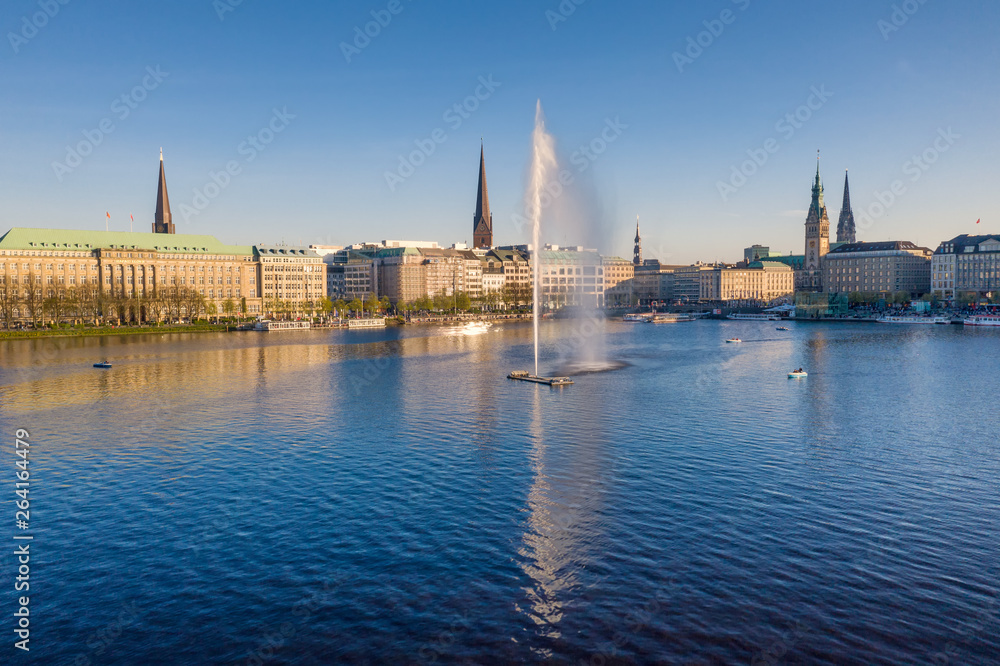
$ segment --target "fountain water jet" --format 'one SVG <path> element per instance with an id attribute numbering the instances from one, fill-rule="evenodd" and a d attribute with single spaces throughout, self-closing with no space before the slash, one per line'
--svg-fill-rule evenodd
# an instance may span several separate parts
<path id="1" fill-rule="evenodd" d="M 539 330 L 540 284 L 540 232 L 542 209 L 542 194 L 557 166 L 554 138 L 545 131 L 544 115 L 539 98 L 536 105 L 535 126 L 532 137 L 533 148 L 530 187 L 530 208 L 532 220 L 533 321 L 534 347 L 534 375 L 538 375 Z"/>

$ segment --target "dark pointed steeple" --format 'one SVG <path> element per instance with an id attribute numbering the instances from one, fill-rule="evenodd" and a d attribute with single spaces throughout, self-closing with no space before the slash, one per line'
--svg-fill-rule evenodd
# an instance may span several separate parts
<path id="1" fill-rule="evenodd" d="M 487 184 L 485 170 L 484 151 L 481 145 L 481 152 L 478 187 L 477 201 L 474 219 L 473 242 L 473 248 L 489 248 L 493 246 L 492 218 L 489 205 Z"/>
<path id="2" fill-rule="evenodd" d="M 641 239 L 639 225 L 639 218 L 637 214 L 636 231 L 634 242 L 633 265 L 638 266 L 642 264 L 642 256 Z"/>
<path id="3" fill-rule="evenodd" d="M 856 227 L 850 200 L 848 176 L 845 169 L 844 197 L 837 230 L 837 242 L 842 243 L 856 243 Z"/>
<path id="4" fill-rule="evenodd" d="M 175 234 L 175 226 L 172 222 L 172 218 L 167 190 L 163 160 L 162 147 L 160 153 L 160 163 L 159 178 L 153 232 L 158 233 Z"/>

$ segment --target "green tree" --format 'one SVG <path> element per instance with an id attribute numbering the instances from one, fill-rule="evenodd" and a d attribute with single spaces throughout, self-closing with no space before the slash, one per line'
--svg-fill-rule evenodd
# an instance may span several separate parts
<path id="1" fill-rule="evenodd" d="M 217 318 L 215 323 L 218 323 L 218 308 L 215 302 L 208 302 L 205 309 L 209 318 L 213 317 Z"/>
<path id="2" fill-rule="evenodd" d="M 333 308 L 333 302 L 328 297 L 324 297 L 318 301 L 318 306 L 320 311 L 324 316 L 328 316 L 331 312 Z"/>
<path id="3" fill-rule="evenodd" d="M 345 305 L 350 312 L 359 313 L 362 311 L 363 307 L 362 300 L 355 298 Z"/>
<path id="4" fill-rule="evenodd" d="M 223 313 L 227 316 L 227 318 L 231 319 L 235 311 L 236 307 L 235 303 L 231 298 L 227 298 L 222 304 L 222 309 Z"/>
<path id="5" fill-rule="evenodd" d="M 455 296 L 455 307 L 459 310 L 464 311 L 468 311 L 471 306 L 471 300 L 468 294 L 464 292 L 458 292 Z"/>
<path id="6" fill-rule="evenodd" d="M 344 315 L 347 304 L 343 299 L 339 298 L 332 303 L 333 311 L 334 309 L 339 317 Z"/>
<path id="7" fill-rule="evenodd" d="M 379 300 L 379 306 L 382 311 L 386 312 L 391 308 L 391 303 L 387 295 L 383 295 Z"/>

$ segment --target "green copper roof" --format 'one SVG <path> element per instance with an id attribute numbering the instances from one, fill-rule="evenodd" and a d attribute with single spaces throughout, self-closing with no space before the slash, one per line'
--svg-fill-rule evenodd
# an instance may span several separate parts
<path id="1" fill-rule="evenodd" d="M 169 253 L 252 255 L 252 248 L 248 246 L 225 245 L 213 236 L 186 234 L 161 234 L 134 232 L 122 232 L 13 228 L 0 238 L 0 249 L 55 251 L 92 251 L 98 249 L 152 250 Z"/>

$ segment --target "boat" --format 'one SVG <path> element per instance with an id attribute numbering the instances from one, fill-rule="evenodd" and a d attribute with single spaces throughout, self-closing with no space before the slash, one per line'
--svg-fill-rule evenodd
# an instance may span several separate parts
<path id="1" fill-rule="evenodd" d="M 647 323 L 661 324 L 668 323 L 674 323 L 694 321 L 696 319 L 692 316 L 687 314 L 673 313 L 656 314 L 646 319 Z"/>
<path id="2" fill-rule="evenodd" d="M 349 319 L 348 326 L 349 329 L 371 328 L 381 328 L 386 326 L 386 322 L 385 318 L 361 318 L 357 319 Z"/>
<path id="3" fill-rule="evenodd" d="M 1000 315 L 973 315 L 963 320 L 963 324 L 969 326 L 1000 326 Z"/>
<path id="4" fill-rule="evenodd" d="M 761 321 L 780 321 L 780 316 L 773 314 L 754 313 L 746 314 L 735 313 L 727 315 L 727 319 L 734 320 Z"/>
<path id="5" fill-rule="evenodd" d="M 653 315 L 649 313 L 635 313 L 631 314 L 626 314 L 622 317 L 624 322 L 646 322 L 650 320 Z"/>
<path id="6" fill-rule="evenodd" d="M 781 331 L 787 331 L 791 330 L 787 327 L 783 326 L 780 326 L 776 328 L 776 330 Z"/>
<path id="7" fill-rule="evenodd" d="M 743 341 L 739 338 L 730 338 L 732 339 L 728 339 L 724 342 L 729 343 L 740 343 Z"/>
<path id="8" fill-rule="evenodd" d="M 788 378 L 791 379 L 800 378 L 804 378 L 808 376 L 808 373 L 799 369 L 798 371 L 788 372 Z"/>
<path id="9" fill-rule="evenodd" d="M 98 368 L 104 369 L 108 369 L 112 368 L 112 363 L 107 361 L 104 361 L 93 364 L 93 367 Z"/>
<path id="10" fill-rule="evenodd" d="M 311 322 L 307 321 L 277 321 L 263 320 L 255 323 L 254 330 L 259 331 L 301 330 L 311 329 Z"/>
<path id="11" fill-rule="evenodd" d="M 886 315 L 875 320 L 879 323 L 904 324 L 951 324 L 950 318 L 945 316 L 931 316 L 909 315 Z"/>

